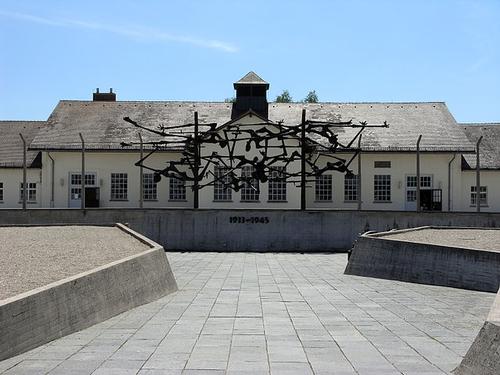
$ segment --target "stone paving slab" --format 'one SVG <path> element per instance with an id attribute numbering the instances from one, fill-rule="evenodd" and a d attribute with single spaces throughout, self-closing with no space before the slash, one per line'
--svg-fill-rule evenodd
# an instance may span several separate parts
<path id="1" fill-rule="evenodd" d="M 346 254 L 202 253 L 167 253 L 180 290 L 154 302 L 134 309 L 101 323 L 0 363 L 0 373 L 5 374 L 227 374 L 442 374 L 450 373 L 460 362 L 485 320 L 496 294 L 345 275 Z"/>

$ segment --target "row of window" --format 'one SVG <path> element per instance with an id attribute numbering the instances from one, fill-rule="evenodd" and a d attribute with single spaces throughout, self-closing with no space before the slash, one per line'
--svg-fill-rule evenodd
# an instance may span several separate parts
<path id="1" fill-rule="evenodd" d="M 128 177 L 127 173 L 111 173 L 111 200 L 128 200 Z M 151 173 L 145 173 L 143 176 L 143 200 L 157 200 L 157 184 L 154 180 L 154 175 Z M 186 201 L 186 189 L 185 182 L 171 177 L 170 182 L 169 200 Z M 27 192 L 27 202 L 31 203 L 36 202 L 37 194 L 37 183 L 27 183 L 26 194 Z M 96 186 L 95 174 L 86 174 L 85 179 L 86 186 Z M 72 174 L 70 179 L 71 185 L 77 186 L 81 184 L 81 175 Z M 80 199 L 81 193 L 81 188 L 76 188 L 72 187 L 71 190 L 72 197 L 75 199 Z M 0 202 L 4 201 L 4 184 L 0 181 Z M 23 183 L 20 183 L 19 197 L 20 201 L 23 201 L 24 190 Z"/>
<path id="2" fill-rule="evenodd" d="M 285 171 L 282 166 L 273 171 L 268 184 L 269 201 L 286 201 L 286 185 Z M 216 180 L 214 186 L 214 201 L 230 201 L 232 197 L 232 190 L 230 184 L 229 170 L 222 168 L 216 168 L 215 172 Z M 241 190 L 241 201 L 254 202 L 259 201 L 258 180 L 252 177 L 253 167 L 245 167 L 241 170 L 244 181 L 244 185 Z M 128 173 L 111 173 L 111 200 L 128 200 Z M 316 201 L 330 202 L 333 197 L 333 190 L 332 175 L 322 175 L 315 178 L 315 197 Z M 391 200 L 391 175 L 374 175 L 374 200 L 380 202 L 387 202 Z M 346 176 L 344 180 L 344 201 L 349 202 L 354 202 L 358 200 L 358 179 L 356 175 Z M 186 189 L 185 182 L 174 178 L 170 178 L 169 185 L 169 199 L 173 201 L 186 201 Z M 157 200 L 157 184 L 152 173 L 144 173 L 143 178 L 143 199 L 151 201 Z M 416 201 L 416 190 L 410 189 L 416 187 L 416 176 L 407 176 L 407 201 Z M 36 202 L 37 192 L 37 183 L 27 183 L 27 202 Z M 487 186 L 480 186 L 480 205 L 487 205 Z M 432 188 L 432 178 L 428 176 L 421 176 L 421 188 Z M 471 186 L 470 193 L 470 205 L 477 205 L 476 186 Z M 71 179 L 71 185 L 81 185 L 81 175 L 72 174 Z M 90 186 L 95 185 L 95 175 L 90 174 L 85 176 L 86 185 Z M 4 185 L 0 181 L 0 202 L 4 201 Z M 22 201 L 24 192 L 23 185 L 20 182 L 20 201 Z M 74 194 L 78 197 L 79 193 Z"/>
<path id="3" fill-rule="evenodd" d="M 273 202 L 286 202 L 287 198 L 287 192 L 286 171 L 284 166 L 273 167 L 268 182 L 268 201 Z M 225 167 L 220 167 L 216 166 L 214 170 L 214 201 L 225 202 L 232 200 L 231 175 L 231 170 Z M 252 176 L 256 168 L 252 166 L 244 166 L 241 171 L 241 178 L 243 182 L 241 189 L 241 201 L 246 202 L 258 202 L 260 198 L 259 180 Z"/>
<path id="4" fill-rule="evenodd" d="M 270 175 L 268 182 L 268 201 L 273 202 L 286 202 L 287 198 L 287 189 L 286 172 L 285 167 L 274 167 Z M 215 167 L 214 174 L 214 201 L 223 202 L 227 202 L 232 200 L 231 173 L 230 169 L 223 167 Z M 260 198 L 259 190 L 259 181 L 252 176 L 254 172 L 254 167 L 250 166 L 244 166 L 241 171 L 241 178 L 243 182 L 241 189 L 241 202 L 258 202 Z M 322 175 L 316 177 L 315 186 L 315 201 L 332 201 L 333 191 L 332 175 Z M 358 200 L 358 180 L 356 175 L 345 176 L 344 195 L 345 201 L 354 202 Z M 390 183 L 389 185 L 389 200 L 390 198 Z"/>
<path id="5" fill-rule="evenodd" d="M 37 190 L 37 183 L 27 183 L 27 190 L 26 188 L 27 196 L 27 202 L 36 202 Z M 0 182 L 0 202 L 3 202 L 4 198 L 4 187 L 3 182 Z M 23 183 L 20 183 L 20 192 L 19 197 L 20 201 L 23 201 L 24 191 L 23 187 Z"/>
<path id="6" fill-rule="evenodd" d="M 111 200 L 123 201 L 128 199 L 128 173 L 111 173 Z M 155 182 L 153 173 L 144 173 L 142 182 L 143 188 L 143 200 L 148 201 L 154 201 L 158 199 L 158 194 L 157 183 Z M 174 178 L 169 178 L 169 200 L 174 201 L 186 201 L 186 189 L 185 182 Z"/>

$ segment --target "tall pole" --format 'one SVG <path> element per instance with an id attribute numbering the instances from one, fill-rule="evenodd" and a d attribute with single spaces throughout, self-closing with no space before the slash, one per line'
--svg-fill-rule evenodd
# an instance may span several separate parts
<path id="1" fill-rule="evenodd" d="M 81 133 L 79 133 L 79 135 L 81 142 L 81 209 L 85 211 L 85 143 L 83 137 Z"/>
<path id="2" fill-rule="evenodd" d="M 302 111 L 301 134 L 301 203 L 300 210 L 306 210 L 306 170 L 305 172 L 306 164 L 306 111 L 304 108 Z"/>
<path id="3" fill-rule="evenodd" d="M 22 209 L 25 210 L 27 209 L 27 157 L 27 148 L 25 139 L 21 133 L 18 134 L 20 135 L 23 145 L 23 184 L 22 188 L 23 194 L 22 205 Z"/>
<path id="4" fill-rule="evenodd" d="M 419 212 L 421 211 L 420 202 L 420 143 L 422 136 L 423 135 L 419 135 L 417 142 L 416 151 L 416 203 L 416 211 Z"/>
<path id="5" fill-rule="evenodd" d="M 362 134 L 359 135 L 358 144 L 358 168 L 357 189 L 357 209 L 361 211 L 362 205 L 361 186 L 362 169 L 361 146 Z"/>
<path id="6" fill-rule="evenodd" d="M 451 198 L 452 192 L 451 185 L 452 183 L 451 166 L 456 157 L 456 155 L 455 153 L 450 161 L 449 160 L 448 167 L 448 210 L 450 213 L 451 209 Z"/>
<path id="7" fill-rule="evenodd" d="M 484 136 L 480 136 L 476 144 L 476 210 L 479 214 L 480 210 L 480 184 L 481 186 L 480 179 L 480 144 Z"/>
<path id="8" fill-rule="evenodd" d="M 144 183 L 143 176 L 144 176 L 143 171 L 143 162 L 142 164 L 144 150 L 143 149 L 143 142 L 142 133 L 140 132 L 138 133 L 140 144 L 140 158 L 141 162 L 140 167 L 140 184 L 139 188 L 140 192 L 140 198 L 139 200 L 140 208 L 143 208 L 143 200 L 144 200 L 143 196 L 143 192 L 144 186 L 143 188 Z"/>
<path id="9" fill-rule="evenodd" d="M 198 113 L 196 110 L 194 113 L 194 142 L 193 140 L 194 146 L 194 168 L 193 172 L 194 180 L 193 188 L 194 198 L 194 209 L 199 209 L 199 176 L 198 176 L 200 164 L 200 160 L 199 137 L 199 132 Z"/>

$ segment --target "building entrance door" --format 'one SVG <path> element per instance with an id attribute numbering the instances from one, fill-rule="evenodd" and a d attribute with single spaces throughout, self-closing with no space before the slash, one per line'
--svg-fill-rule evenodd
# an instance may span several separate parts
<path id="1" fill-rule="evenodd" d="M 421 190 L 420 194 L 420 198 L 421 210 L 426 211 L 442 211 L 442 189 L 427 189 L 425 190 Z"/>
<path id="2" fill-rule="evenodd" d="M 81 181 L 81 173 L 71 172 L 69 176 L 69 208 L 81 208 L 81 198 L 82 194 Z M 85 182 L 86 190 L 95 190 L 97 189 L 96 185 L 97 181 L 96 174 L 95 172 L 90 172 L 85 174 Z M 88 207 L 88 204 L 85 205 Z"/>
<path id="3" fill-rule="evenodd" d="M 431 210 L 433 206 L 433 202 L 434 198 L 433 191 L 436 189 L 432 189 L 433 184 L 433 180 L 432 175 L 420 175 L 420 206 L 421 210 Z M 410 211 L 416 211 L 417 191 L 417 180 L 416 175 L 406 175 L 406 189 L 405 210 Z"/>

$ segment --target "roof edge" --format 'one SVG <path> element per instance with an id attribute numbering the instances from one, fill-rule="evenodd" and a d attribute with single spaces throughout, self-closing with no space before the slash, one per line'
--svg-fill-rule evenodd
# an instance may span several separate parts
<path id="1" fill-rule="evenodd" d="M 94 103 L 108 105 L 115 105 L 121 103 L 161 103 L 184 104 L 194 104 L 198 103 L 203 104 L 224 104 L 231 106 L 232 103 L 228 103 L 223 101 L 204 101 L 182 100 L 119 100 L 112 102 L 96 102 L 91 100 L 69 99 L 61 99 L 58 103 Z M 350 102 L 351 101 L 342 102 L 324 101 L 326 102 L 310 103 L 295 102 L 289 103 L 268 102 L 272 105 L 292 105 L 313 106 L 325 104 L 347 105 L 352 104 L 376 104 L 389 105 L 393 104 L 397 105 L 406 104 L 433 104 L 446 105 L 446 102 L 442 101 L 413 101 L 415 102 L 403 101 L 399 102 L 395 101 L 381 102 L 382 101 Z"/>

